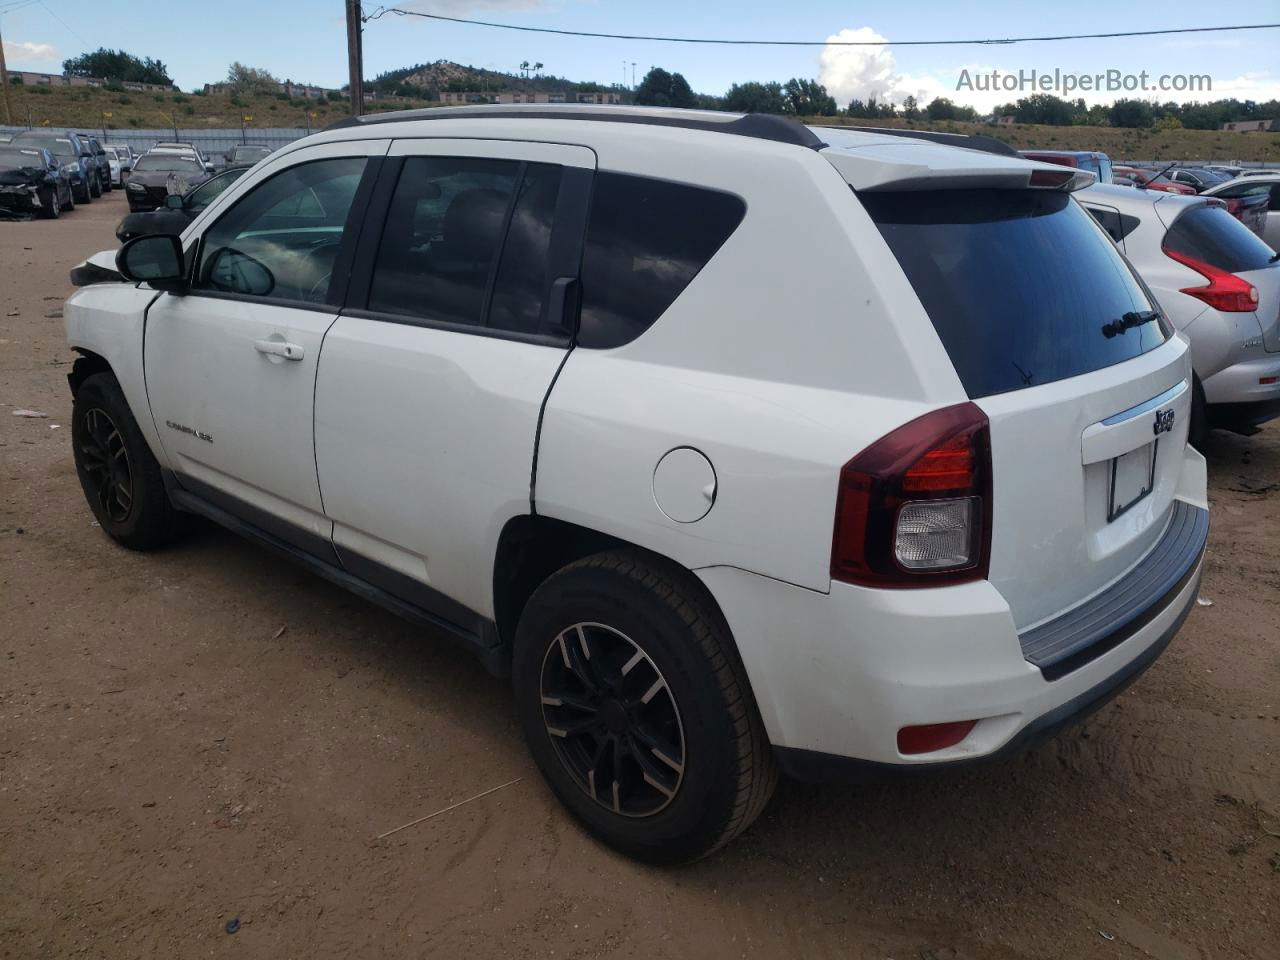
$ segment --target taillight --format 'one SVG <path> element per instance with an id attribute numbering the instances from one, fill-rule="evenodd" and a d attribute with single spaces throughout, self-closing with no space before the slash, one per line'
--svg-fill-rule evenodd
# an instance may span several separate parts
<path id="1" fill-rule="evenodd" d="M 1064 187 L 1074 179 L 1075 175 L 1074 171 L 1057 171 L 1038 169 L 1031 172 L 1028 179 L 1028 187 L 1041 188 L 1060 189 Z"/>
<path id="2" fill-rule="evenodd" d="M 1204 286 L 1183 288 L 1180 292 L 1196 297 L 1215 309 L 1225 312 L 1249 312 L 1256 309 L 1259 297 L 1257 289 L 1247 281 L 1233 274 L 1180 252 L 1164 247 L 1165 255 L 1199 273 L 1210 282 Z"/>
<path id="3" fill-rule="evenodd" d="M 991 466 L 989 424 L 986 415 L 974 403 L 963 403 L 926 414 L 889 433 L 848 462 L 840 472 L 831 563 L 833 579 L 866 586 L 902 588 L 938 586 L 987 578 L 991 530 Z"/>

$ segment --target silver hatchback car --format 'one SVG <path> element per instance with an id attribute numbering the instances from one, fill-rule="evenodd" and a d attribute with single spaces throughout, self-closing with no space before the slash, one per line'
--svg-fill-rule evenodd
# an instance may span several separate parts
<path id="1" fill-rule="evenodd" d="M 1078 199 L 1112 237 L 1152 291 L 1174 328 L 1189 338 L 1195 374 L 1191 442 L 1203 441 L 1207 429 L 1218 427 L 1250 434 L 1261 424 L 1280 415 L 1280 255 L 1228 213 L 1222 201 L 1204 196 L 1180 196 L 1158 191 L 1099 184 L 1076 193 Z"/>

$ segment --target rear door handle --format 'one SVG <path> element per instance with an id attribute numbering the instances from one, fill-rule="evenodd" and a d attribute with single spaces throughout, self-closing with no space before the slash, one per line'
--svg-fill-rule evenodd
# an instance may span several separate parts
<path id="1" fill-rule="evenodd" d="M 303 348 L 299 345 L 289 342 L 273 340 L 257 340 L 254 344 L 256 351 L 269 356 L 275 356 L 292 361 L 302 361 L 304 354 Z"/>

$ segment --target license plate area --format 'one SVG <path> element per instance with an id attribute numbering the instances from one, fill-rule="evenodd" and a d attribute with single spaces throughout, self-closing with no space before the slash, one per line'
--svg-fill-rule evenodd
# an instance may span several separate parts
<path id="1" fill-rule="evenodd" d="M 1155 465 L 1159 440 L 1155 440 L 1112 459 L 1109 466 L 1110 476 L 1107 519 L 1109 523 L 1121 516 L 1150 494 L 1154 487 Z"/>

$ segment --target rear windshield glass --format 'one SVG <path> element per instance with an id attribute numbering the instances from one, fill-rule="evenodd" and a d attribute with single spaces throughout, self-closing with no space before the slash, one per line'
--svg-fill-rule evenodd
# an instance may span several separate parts
<path id="1" fill-rule="evenodd" d="M 242 146 L 233 148 L 232 153 L 233 159 L 245 159 L 262 158 L 268 156 L 271 152 L 268 148 L 262 147 Z"/>
<path id="2" fill-rule="evenodd" d="M 1231 215 L 1222 205 L 1193 207 L 1177 218 L 1162 242 L 1165 248 L 1231 273 L 1236 273 L 1260 269 L 1267 266 L 1274 254 L 1270 247 Z"/>
<path id="3" fill-rule="evenodd" d="M 149 171 L 162 172 L 189 172 L 193 170 L 202 170 L 201 166 L 193 158 L 178 156 L 164 156 L 152 154 L 141 158 L 134 166 L 134 172 L 145 172 Z"/>
<path id="4" fill-rule="evenodd" d="M 1167 336 L 1158 321 L 1135 323 L 1153 307 L 1132 272 L 1103 231 L 1067 193 L 1036 190 L 957 190 L 859 194 L 860 198 L 892 250 L 924 306 L 970 398 L 979 398 L 1081 375 L 1136 357 L 1163 343 Z M 1121 324 L 1127 313 L 1136 325 Z"/>

